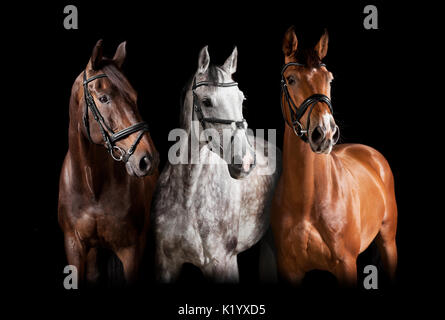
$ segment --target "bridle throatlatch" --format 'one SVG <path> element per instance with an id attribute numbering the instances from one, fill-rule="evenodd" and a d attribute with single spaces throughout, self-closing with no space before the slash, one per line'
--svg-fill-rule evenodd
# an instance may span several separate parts
<path id="1" fill-rule="evenodd" d="M 101 74 L 93 76 L 87 79 L 86 71 L 83 72 L 83 82 L 85 105 L 85 110 L 83 120 L 85 128 L 87 133 L 88 139 L 92 142 L 90 133 L 89 116 L 88 110 L 90 110 L 95 120 L 98 124 L 106 147 L 108 151 L 114 160 L 119 161 L 127 162 L 134 152 L 144 133 L 150 131 L 147 122 L 139 122 L 115 133 L 106 123 L 95 103 L 94 99 L 88 89 L 88 83 L 100 78 L 108 77 L 104 74 Z M 140 133 L 132 145 L 127 151 L 116 145 L 116 142 L 125 138 L 136 132 Z"/>
<path id="2" fill-rule="evenodd" d="M 293 129 L 294 133 L 299 137 L 305 142 L 308 142 L 308 132 L 310 124 L 310 116 L 315 105 L 319 102 L 325 103 L 329 108 L 331 113 L 333 113 L 333 109 L 331 101 L 326 95 L 322 94 L 314 94 L 310 96 L 303 101 L 298 108 L 297 108 L 290 95 L 284 75 L 285 70 L 290 66 L 304 66 L 304 64 L 296 63 L 297 62 L 292 62 L 285 65 L 284 66 L 281 72 L 281 92 L 280 103 L 283 116 L 286 123 L 289 127 Z M 291 121 L 288 120 L 284 111 L 283 98 L 282 100 L 283 94 L 288 107 L 291 119 Z M 306 129 L 304 129 L 300 121 L 301 119 L 309 108 L 309 112 L 307 118 L 306 125 Z M 325 66 L 324 64 L 320 64 L 320 66 Z"/>

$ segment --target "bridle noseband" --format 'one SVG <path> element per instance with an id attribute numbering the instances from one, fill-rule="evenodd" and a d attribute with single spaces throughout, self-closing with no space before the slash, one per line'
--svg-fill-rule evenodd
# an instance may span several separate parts
<path id="1" fill-rule="evenodd" d="M 317 102 L 321 102 L 326 104 L 329 108 L 331 113 L 333 113 L 333 109 L 331 101 L 326 95 L 322 94 L 314 94 L 307 98 L 302 102 L 298 108 L 296 106 L 290 96 L 288 88 L 284 77 L 284 73 L 286 69 L 290 66 L 303 66 L 305 65 L 295 62 L 290 62 L 292 63 L 285 64 L 281 72 L 281 91 L 286 101 L 288 106 L 291 119 L 291 123 L 289 123 L 284 111 L 284 107 L 282 97 L 280 97 L 280 103 L 283 116 L 286 123 L 289 127 L 293 129 L 294 133 L 299 137 L 305 142 L 308 142 L 308 132 L 310 124 L 310 116 L 314 107 Z M 304 130 L 300 120 L 309 108 L 309 112 L 307 118 L 306 128 Z M 320 67 L 326 65 L 324 64 L 320 64 Z"/>
<path id="2" fill-rule="evenodd" d="M 233 87 L 238 86 L 238 82 L 220 83 L 216 83 L 208 81 L 203 81 L 196 83 L 196 78 L 194 78 L 192 87 L 193 101 L 193 112 L 196 113 L 198 119 L 200 123 L 204 130 L 206 129 L 206 123 L 215 123 L 220 124 L 231 125 L 232 130 L 241 129 L 247 129 L 247 122 L 244 118 L 240 121 L 225 119 L 210 117 L 205 117 L 202 110 L 198 97 L 195 91 L 195 89 L 201 86 L 229 87 Z M 220 142 L 219 149 L 220 147 L 221 157 L 223 154 L 223 148 Z M 247 143 L 250 145 L 250 143 L 246 132 Z M 256 161 L 256 153 L 255 157 L 254 164 Z"/>
<path id="3" fill-rule="evenodd" d="M 114 160 L 119 161 L 127 162 L 134 152 L 144 133 L 150 131 L 147 122 L 139 122 L 115 133 L 106 123 L 95 103 L 94 99 L 88 89 L 88 83 L 100 78 L 108 77 L 104 74 L 101 74 L 93 76 L 87 79 L 86 69 L 83 74 L 83 82 L 85 105 L 85 110 L 83 120 L 87 133 L 88 139 L 92 142 L 90 133 L 89 116 L 88 110 L 90 110 L 95 120 L 98 124 L 107 149 Z M 126 151 L 114 143 L 129 136 L 136 132 L 140 132 L 137 138 L 130 148 Z"/>

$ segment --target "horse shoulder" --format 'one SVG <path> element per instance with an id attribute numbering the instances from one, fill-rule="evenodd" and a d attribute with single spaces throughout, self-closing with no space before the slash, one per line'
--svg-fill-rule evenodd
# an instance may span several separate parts
<path id="1" fill-rule="evenodd" d="M 152 195 L 156 187 L 158 179 L 159 179 L 159 174 L 158 169 L 155 169 L 153 173 L 153 174 L 144 177 L 144 186 L 146 195 L 149 195 L 150 201 L 152 196 Z"/>
<path id="2" fill-rule="evenodd" d="M 186 215 L 192 214 L 195 197 L 200 196 L 194 193 L 193 183 L 187 182 L 191 177 L 190 168 L 185 165 L 176 165 L 166 164 L 157 181 L 156 187 L 153 194 L 152 207 L 151 213 L 159 225 L 174 225 L 177 219 L 181 219 Z M 195 181 L 200 184 L 201 180 Z M 200 190 L 199 185 L 196 189 Z"/>
<path id="3" fill-rule="evenodd" d="M 256 142 L 257 162 L 257 167 L 246 177 L 242 180 L 242 196 L 241 201 L 242 205 L 242 209 L 240 213 L 240 218 L 238 250 L 243 251 L 259 240 L 266 230 L 269 224 L 270 209 L 275 188 L 278 182 L 279 176 L 281 169 L 281 153 L 276 147 L 265 140 L 257 138 Z M 258 153 L 258 150 L 264 150 L 269 153 Z"/>
<path id="4" fill-rule="evenodd" d="M 384 197 L 388 190 L 388 183 L 393 179 L 390 167 L 385 158 L 376 150 L 371 147 L 359 144 L 346 144 L 334 149 L 333 157 L 336 167 L 336 174 L 339 180 L 339 189 L 351 190 L 361 198 L 360 203 L 364 203 L 364 200 L 375 203 L 379 197 Z"/>
<path id="5" fill-rule="evenodd" d="M 352 144 L 348 145 L 342 145 L 336 150 L 336 154 L 343 167 L 349 174 L 353 196 L 350 210 L 359 208 L 358 212 L 352 212 L 360 217 L 361 251 L 368 246 L 377 233 L 379 229 L 386 210 L 386 206 L 388 191 L 388 185 L 393 179 L 390 167 L 383 155 L 373 148 L 365 145 L 357 144 Z"/>
<path id="6" fill-rule="evenodd" d="M 69 152 L 66 154 L 63 162 L 59 180 L 59 202 L 64 200 L 63 197 L 66 192 L 72 187 L 75 179 L 76 178 L 72 171 L 72 162 L 71 157 Z"/>
<path id="7" fill-rule="evenodd" d="M 59 224 L 63 230 L 73 229 L 73 213 L 71 209 L 72 207 L 69 203 L 73 201 L 73 197 L 77 197 L 74 191 L 75 184 L 76 186 L 78 177 L 73 173 L 71 154 L 68 151 L 63 162 L 59 180 L 59 186 L 58 209 L 58 220 Z"/>
<path id="8" fill-rule="evenodd" d="M 392 173 L 389 164 L 383 155 L 378 151 L 370 146 L 359 144 L 343 144 L 336 147 L 333 151 L 347 169 L 353 171 L 357 171 L 357 166 L 359 165 L 365 169 L 376 178 L 386 183 L 387 181 L 392 179 Z"/>
<path id="9" fill-rule="evenodd" d="M 152 197 L 152 213 L 153 217 L 157 218 L 164 215 L 169 213 L 171 211 L 167 210 L 170 205 L 171 200 L 175 198 L 170 195 L 174 192 L 171 180 L 174 179 L 172 171 L 173 171 L 172 165 L 167 164 L 157 179 L 157 183 L 153 192 Z"/>
<path id="10" fill-rule="evenodd" d="M 243 198 L 252 199 L 252 202 L 265 201 L 270 202 L 272 199 L 273 193 L 278 182 L 281 171 L 281 152 L 276 146 L 264 139 L 257 137 L 255 139 L 255 146 L 257 166 L 244 180 L 243 187 Z"/>

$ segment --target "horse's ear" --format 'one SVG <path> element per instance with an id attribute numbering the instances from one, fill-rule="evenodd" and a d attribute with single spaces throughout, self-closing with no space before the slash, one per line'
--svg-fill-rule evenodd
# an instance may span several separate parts
<path id="1" fill-rule="evenodd" d="M 232 53 L 227 59 L 222 67 L 222 68 L 230 74 L 232 74 L 236 72 L 237 66 L 237 56 L 238 54 L 237 47 L 235 46 Z"/>
<path id="2" fill-rule="evenodd" d="M 198 64 L 198 72 L 202 74 L 206 72 L 209 66 L 210 62 L 210 58 L 208 50 L 208 46 L 206 46 L 202 48 L 199 55 Z"/>
<path id="3" fill-rule="evenodd" d="M 101 64 L 103 57 L 103 41 L 101 38 L 96 44 L 93 50 L 90 60 L 91 64 L 91 68 L 94 70 L 98 70 L 101 68 Z"/>
<path id="4" fill-rule="evenodd" d="M 318 55 L 321 61 L 326 55 L 328 50 L 328 33 L 326 29 L 325 29 L 323 34 L 314 49 Z"/>
<path id="5" fill-rule="evenodd" d="M 294 56 L 296 51 L 297 51 L 298 42 L 297 37 L 295 33 L 295 29 L 292 25 L 286 32 L 283 41 L 282 49 L 285 56 L 289 58 Z"/>
<path id="6" fill-rule="evenodd" d="M 126 41 L 125 41 L 121 43 L 116 50 L 115 54 L 114 55 L 113 60 L 118 67 L 121 68 L 123 64 L 126 57 Z"/>

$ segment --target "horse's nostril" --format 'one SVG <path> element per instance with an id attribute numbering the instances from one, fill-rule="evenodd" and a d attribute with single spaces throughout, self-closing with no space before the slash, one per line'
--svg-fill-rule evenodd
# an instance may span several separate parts
<path id="1" fill-rule="evenodd" d="M 145 157 L 142 157 L 139 163 L 139 167 L 140 171 L 146 171 L 148 169 L 150 162 L 149 158 L 147 156 L 143 156 Z"/>
<path id="2" fill-rule="evenodd" d="M 321 141 L 324 137 L 324 133 L 323 129 L 319 126 L 317 126 L 312 132 L 311 136 L 311 140 L 315 143 L 317 143 Z"/>

